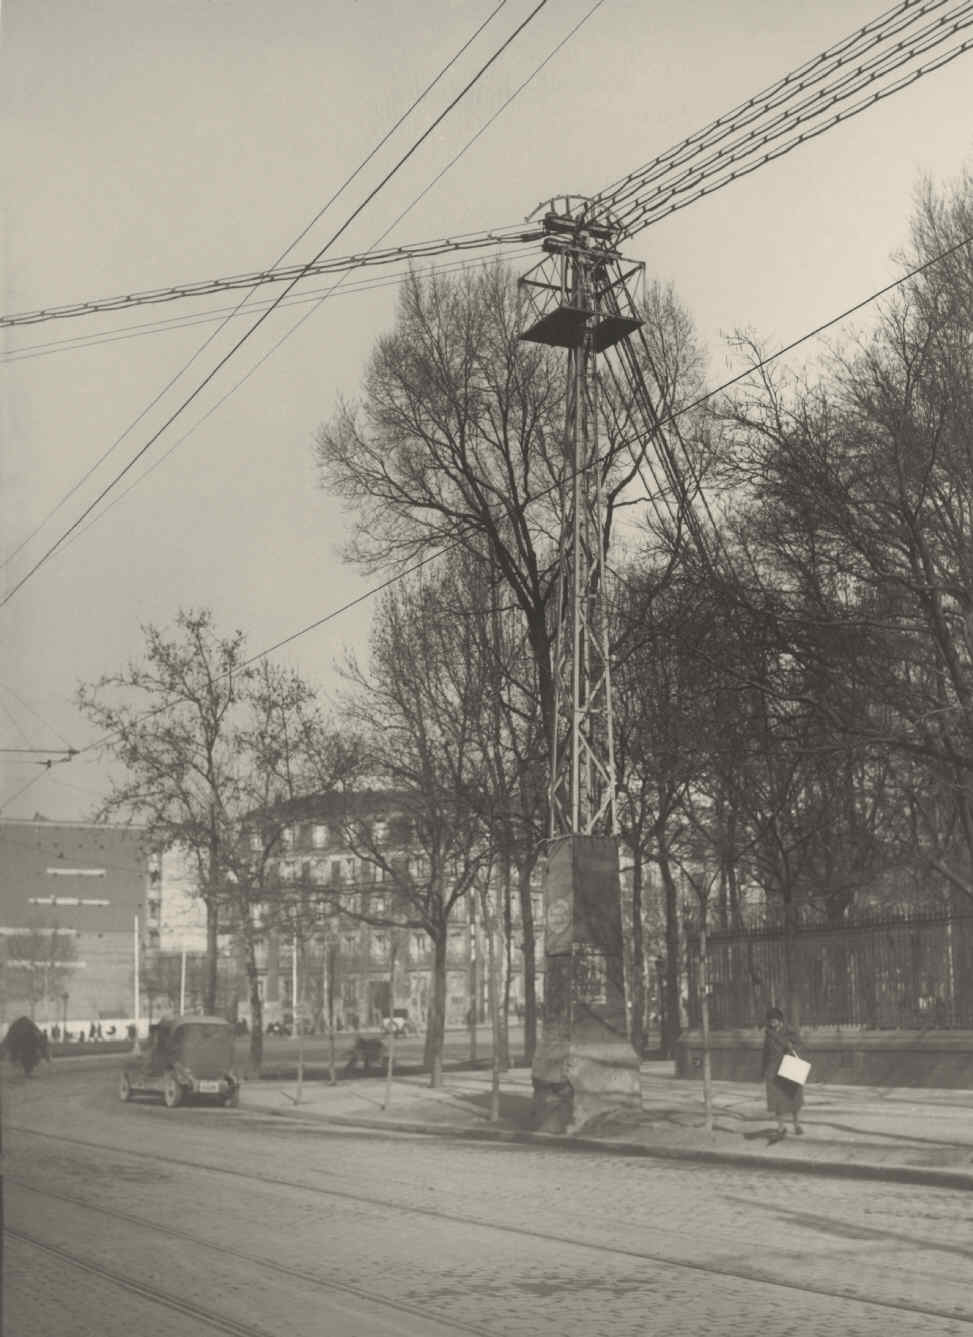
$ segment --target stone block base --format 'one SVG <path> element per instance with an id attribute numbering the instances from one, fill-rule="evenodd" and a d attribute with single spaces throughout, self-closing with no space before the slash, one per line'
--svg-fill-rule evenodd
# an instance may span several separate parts
<path id="1" fill-rule="evenodd" d="M 973 1089 L 973 1031 L 879 1031 L 801 1028 L 800 1055 L 812 1063 L 811 1083 Z M 759 1028 L 711 1032 L 711 1069 L 714 1080 L 759 1081 L 763 1037 Z M 676 1070 L 679 1077 L 700 1078 L 702 1070 L 702 1035 L 692 1030 L 681 1035 L 676 1047 Z"/>
<path id="2" fill-rule="evenodd" d="M 604 1114 L 641 1109 L 641 1091 L 638 1058 L 629 1044 L 617 1042 L 562 1042 L 546 1045 L 542 1041 L 534 1060 L 533 1075 L 535 1127 L 543 1132 L 576 1133 Z"/>

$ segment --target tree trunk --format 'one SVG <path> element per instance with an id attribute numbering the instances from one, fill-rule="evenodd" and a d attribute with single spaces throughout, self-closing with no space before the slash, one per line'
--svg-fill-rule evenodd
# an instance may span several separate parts
<path id="1" fill-rule="evenodd" d="M 433 943 L 433 967 L 425 1043 L 424 1066 L 430 1071 L 430 1086 L 436 1088 L 442 1085 L 443 1048 L 445 1027 L 447 935 L 446 924 L 439 924 L 431 935 Z"/>
<path id="2" fill-rule="evenodd" d="M 643 870 L 640 857 L 636 851 L 633 866 L 632 889 L 632 960 L 631 983 L 631 1021 L 630 1028 L 632 1045 L 640 1060 L 643 1056 L 645 1045 L 644 935 L 643 928 L 642 897 Z M 634 845 L 637 852 L 640 844 L 636 841 Z"/>
<path id="3" fill-rule="evenodd" d="M 510 1066 L 509 1027 L 509 1012 L 512 975 L 512 925 L 511 902 L 511 865 L 509 859 L 503 864 L 503 981 L 501 995 L 498 1001 L 498 1027 L 497 1052 L 501 1070 L 506 1071 Z"/>
<path id="4" fill-rule="evenodd" d="M 215 1015 L 217 1008 L 218 974 L 218 910 L 215 895 L 211 894 L 206 900 L 207 962 L 205 1010 L 208 1015 Z"/>
<path id="5" fill-rule="evenodd" d="M 659 865 L 664 891 L 665 926 L 666 946 L 664 1028 L 661 1038 L 661 1047 L 663 1055 L 668 1058 L 674 1056 L 676 1043 L 681 1030 L 680 1013 L 680 939 L 677 890 L 668 858 L 663 846 L 659 854 Z"/>
<path id="6" fill-rule="evenodd" d="M 470 955 L 468 977 L 468 990 L 469 1002 L 467 1016 L 469 1060 L 472 1066 L 477 1060 L 478 984 L 479 965 L 478 940 L 475 891 L 471 890 L 467 896 L 467 949 Z"/>
<path id="7" fill-rule="evenodd" d="M 259 987 L 259 977 L 256 958 L 256 945 L 252 925 L 249 921 L 249 910 L 244 914 L 243 941 L 246 974 L 248 982 L 251 1019 L 249 1052 L 250 1066 L 255 1075 L 259 1075 L 262 1067 L 263 1049 L 263 1025 L 262 1002 Z"/>
<path id="8" fill-rule="evenodd" d="M 698 984 L 703 1046 L 704 1125 L 706 1133 L 713 1134 L 712 1064 L 711 1060 L 707 940 L 706 915 L 706 906 L 702 904 L 700 926 Z"/>
<path id="9" fill-rule="evenodd" d="M 500 1075 L 502 1068 L 500 1017 L 499 1013 L 500 995 L 498 975 L 496 917 L 491 903 L 489 886 L 481 886 L 481 909 L 487 944 L 488 992 L 488 1004 L 492 1038 L 490 1121 L 495 1123 L 499 1117 L 500 1095 Z"/>
<path id="10" fill-rule="evenodd" d="M 531 865 L 520 865 L 518 869 L 518 885 L 521 913 L 523 941 L 524 1015 L 524 1039 L 525 1061 L 528 1066 L 532 1063 L 537 1043 L 536 957 L 535 936 L 530 888 Z"/>
<path id="11" fill-rule="evenodd" d="M 327 977 L 325 983 L 325 1003 L 329 1044 L 329 1085 L 336 1086 L 336 1064 L 334 1010 L 335 984 L 335 971 L 337 955 L 337 949 L 328 938 L 325 947 L 325 966 Z"/>

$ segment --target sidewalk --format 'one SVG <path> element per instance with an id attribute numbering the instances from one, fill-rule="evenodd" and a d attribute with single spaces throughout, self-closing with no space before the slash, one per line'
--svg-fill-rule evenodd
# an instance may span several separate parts
<path id="1" fill-rule="evenodd" d="M 426 1075 L 402 1075 L 392 1082 L 389 1109 L 382 1108 L 387 1088 L 383 1076 L 343 1078 L 333 1087 L 318 1076 L 304 1082 L 300 1104 L 295 1104 L 296 1080 L 292 1064 L 278 1077 L 272 1071 L 244 1084 L 240 1103 L 244 1108 L 307 1121 L 453 1137 L 503 1140 L 622 1155 L 659 1157 L 973 1189 L 973 1090 L 813 1085 L 808 1088 L 802 1119 L 804 1135 L 769 1144 L 775 1121 L 766 1114 L 762 1084 L 714 1082 L 714 1133 L 705 1132 L 702 1082 L 675 1079 L 673 1063 L 653 1062 L 642 1065 L 643 1110 L 600 1119 L 579 1135 L 561 1137 L 533 1132 L 531 1070 L 522 1067 L 501 1075 L 500 1120 L 490 1123 L 490 1071 L 447 1067 L 442 1088 L 431 1090 Z"/>

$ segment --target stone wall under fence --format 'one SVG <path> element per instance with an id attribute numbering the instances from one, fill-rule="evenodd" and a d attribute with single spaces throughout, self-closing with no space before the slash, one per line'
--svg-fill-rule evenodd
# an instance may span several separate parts
<path id="1" fill-rule="evenodd" d="M 815 1084 L 838 1083 L 852 1085 L 926 1087 L 973 1089 L 973 1030 L 932 1030 L 868 1031 L 831 1028 L 818 1028 L 802 1031 L 800 1054 L 812 1064 L 810 1081 Z M 711 1032 L 710 1043 L 711 1070 L 714 1079 L 761 1083 L 762 1027 Z M 700 1030 L 685 1031 L 676 1044 L 676 1070 L 679 1077 L 698 1080 L 702 1077 L 703 1041 Z"/>

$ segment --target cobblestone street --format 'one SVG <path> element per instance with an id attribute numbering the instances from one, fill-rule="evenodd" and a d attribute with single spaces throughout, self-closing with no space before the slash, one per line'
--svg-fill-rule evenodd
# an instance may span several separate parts
<path id="1" fill-rule="evenodd" d="M 16 1337 L 172 1332 L 175 1306 L 181 1306 L 180 1332 L 272 1333 L 282 1329 L 357 1335 L 374 1333 L 641 1334 L 648 1329 L 676 1334 L 799 1334 L 959 1333 L 973 1331 L 973 1210 L 968 1195 L 955 1190 L 791 1175 L 785 1171 L 639 1161 L 588 1152 L 452 1142 L 286 1121 L 255 1113 L 118 1104 L 111 1069 L 95 1065 L 5 1086 L 7 1321 Z"/>

